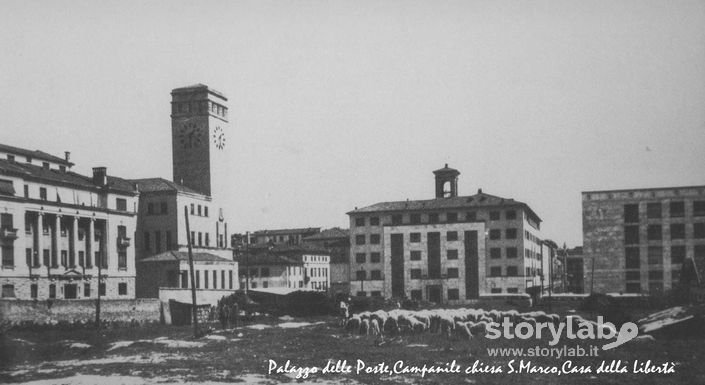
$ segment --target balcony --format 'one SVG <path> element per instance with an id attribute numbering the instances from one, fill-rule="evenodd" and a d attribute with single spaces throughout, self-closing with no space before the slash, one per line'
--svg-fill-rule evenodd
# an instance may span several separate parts
<path id="1" fill-rule="evenodd" d="M 3 228 L 0 228 L 0 239 L 13 241 L 14 240 L 18 238 L 17 234 L 18 230 L 14 228 L 5 227 L 1 227 Z"/>
<path id="2" fill-rule="evenodd" d="M 120 248 L 126 248 L 130 246 L 131 244 L 131 238 L 125 237 L 118 237 L 117 240 L 117 246 Z"/>

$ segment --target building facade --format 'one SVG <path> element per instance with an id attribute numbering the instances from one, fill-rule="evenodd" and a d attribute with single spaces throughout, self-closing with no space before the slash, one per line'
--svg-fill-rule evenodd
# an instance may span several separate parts
<path id="1" fill-rule="evenodd" d="M 348 229 L 334 228 L 324 230 L 319 233 L 306 238 L 303 241 L 305 245 L 311 245 L 327 251 L 330 255 L 330 292 L 335 295 L 338 294 L 348 295 L 350 292 L 350 232 Z"/>
<path id="2" fill-rule="evenodd" d="M 305 246 L 295 246 L 282 245 L 271 248 L 254 248 L 249 251 L 250 255 L 243 255 L 238 258 L 240 269 L 240 285 L 249 289 L 287 289 L 284 291 L 300 290 L 328 291 L 330 287 L 330 255 L 326 250 Z"/>
<path id="3" fill-rule="evenodd" d="M 705 186 L 691 186 L 622 190 L 590 191 L 582 193 L 584 257 L 586 267 L 591 270 L 586 274 L 585 287 L 591 288 L 596 292 L 615 292 L 660 294 L 673 288 L 678 284 L 681 269 L 686 259 L 692 259 L 702 275 L 705 264 Z"/>
<path id="4" fill-rule="evenodd" d="M 188 289 L 192 288 L 190 276 L 190 270 L 187 252 L 173 250 L 160 253 L 144 259 L 137 261 L 138 292 L 144 297 L 160 298 L 160 288 L 171 288 Z M 238 290 L 238 276 L 237 263 L 231 259 L 222 258 L 210 253 L 194 252 L 193 257 L 195 288 L 201 290 Z"/>
<path id="5" fill-rule="evenodd" d="M 2 259 L 0 278 L 3 298 L 32 299 L 84 299 L 100 297 L 107 299 L 135 298 L 135 250 L 132 239 L 136 226 L 138 192 L 130 181 L 108 175 L 105 167 L 95 167 L 91 177 L 72 173 L 67 153 L 64 159 L 38 151 L 33 151 L 2 145 L 1 149 L 4 156 L 0 161 L 0 240 Z"/>
<path id="6" fill-rule="evenodd" d="M 255 244 L 262 245 L 268 244 L 269 245 L 300 245 L 306 237 L 310 237 L 319 233 L 321 229 L 318 227 L 311 227 L 309 228 L 277 229 L 269 230 L 261 230 L 253 232 L 250 236 L 251 242 Z"/>
<path id="7" fill-rule="evenodd" d="M 542 265 L 541 256 L 540 219 L 526 203 L 482 193 L 481 189 L 473 196 L 458 196 L 457 179 L 460 172 L 447 166 L 434 172 L 436 199 L 408 201 L 384 202 L 350 211 L 350 254 L 351 290 L 352 294 L 421 299 L 436 302 L 460 303 L 477 298 L 483 293 L 518 293 L 540 284 Z"/>

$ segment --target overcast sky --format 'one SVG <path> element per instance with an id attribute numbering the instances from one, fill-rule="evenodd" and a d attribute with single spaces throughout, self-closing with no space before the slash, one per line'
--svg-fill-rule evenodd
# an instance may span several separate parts
<path id="1" fill-rule="evenodd" d="M 71 150 L 76 172 L 89 174 L 92 166 L 107 165 L 109 174 L 129 178 L 160 176 L 171 179 L 170 90 L 202 82 L 228 95 L 231 120 L 228 141 L 231 194 L 226 204 L 231 229 L 238 231 L 285 227 L 348 226 L 347 211 L 381 201 L 433 198 L 433 171 L 446 163 L 460 171 L 459 189 L 462 196 L 482 191 L 528 203 L 544 221 L 541 236 L 572 246 L 582 244 L 581 191 L 593 190 L 705 184 L 705 2 L 701 1 L 401 1 L 151 1 L 147 2 L 3 1 L 0 5 L 0 142 L 59 154 Z"/>

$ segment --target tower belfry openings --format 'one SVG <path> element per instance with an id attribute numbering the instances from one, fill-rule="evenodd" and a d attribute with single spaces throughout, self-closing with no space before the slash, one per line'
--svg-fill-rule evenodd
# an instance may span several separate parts
<path id="1" fill-rule="evenodd" d="M 448 167 L 448 164 L 445 164 L 444 168 L 434 171 L 435 179 L 435 198 L 444 198 L 457 197 L 458 195 L 457 181 L 460 173 L 458 170 Z"/>

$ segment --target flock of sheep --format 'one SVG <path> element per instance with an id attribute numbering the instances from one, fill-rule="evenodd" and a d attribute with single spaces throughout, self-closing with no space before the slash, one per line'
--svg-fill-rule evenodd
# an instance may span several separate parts
<path id="1" fill-rule="evenodd" d="M 470 339 L 474 336 L 483 335 L 487 332 L 488 324 L 492 322 L 501 324 L 505 317 L 516 324 L 522 322 L 535 323 L 550 323 L 557 324 L 561 322 L 561 317 L 556 314 L 547 314 L 542 311 L 520 313 L 516 310 L 510 310 L 506 311 L 461 308 L 457 309 L 435 309 L 414 311 L 398 309 L 388 311 L 380 310 L 373 312 L 366 311 L 352 315 L 345 323 L 345 330 L 354 333 L 378 336 L 404 334 L 416 334 L 427 332 L 445 335 L 450 337 L 454 334 L 462 338 Z M 578 324 L 583 322 L 594 323 L 577 316 L 570 316 L 570 321 Z"/>

